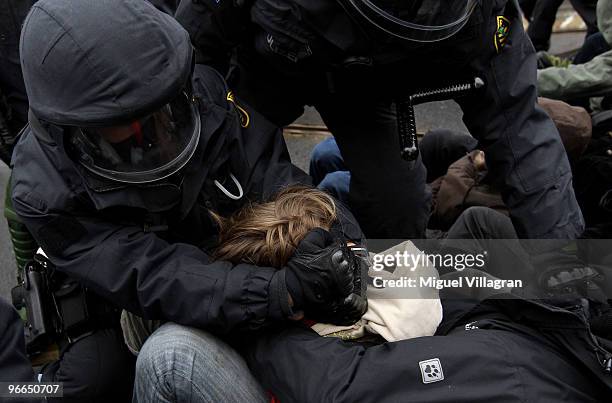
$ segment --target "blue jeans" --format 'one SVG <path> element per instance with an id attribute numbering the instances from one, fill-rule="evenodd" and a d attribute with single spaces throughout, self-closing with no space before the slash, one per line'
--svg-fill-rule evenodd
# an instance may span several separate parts
<path id="1" fill-rule="evenodd" d="M 150 336 L 142 347 L 137 360 L 133 402 L 216 402 L 268 402 L 269 398 L 250 372 L 241 356 L 228 345 L 216 337 L 204 331 L 167 322 Z"/>
<path id="2" fill-rule="evenodd" d="M 310 164 L 309 173 L 313 180 L 314 185 L 330 194 L 347 206 L 349 205 L 348 198 L 351 174 L 345 164 L 338 146 L 334 138 L 330 137 L 315 146 L 312 153 Z"/>

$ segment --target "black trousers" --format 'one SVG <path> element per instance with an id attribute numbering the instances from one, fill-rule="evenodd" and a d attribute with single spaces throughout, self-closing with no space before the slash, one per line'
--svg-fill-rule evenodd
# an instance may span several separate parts
<path id="1" fill-rule="evenodd" d="M 468 253 L 476 255 L 486 253 L 486 266 L 482 270 L 496 277 L 503 279 L 519 279 L 529 282 L 534 280 L 535 275 L 530 256 L 520 243 L 510 218 L 492 209 L 484 207 L 472 207 L 463 212 L 449 231 L 446 238 L 441 243 L 440 253 L 463 254 Z M 440 274 L 456 271 L 454 267 L 438 267 Z"/>
<path id="2" fill-rule="evenodd" d="M 314 105 L 325 123 L 335 137 L 351 176 L 349 200 L 352 210 L 368 238 L 422 238 L 429 218 L 431 194 L 426 184 L 426 171 L 421 158 L 411 164 L 401 158 L 394 105 L 390 102 L 371 100 L 367 96 L 357 97 L 312 90 L 316 85 L 293 78 L 290 74 L 276 74 L 274 70 L 260 60 L 244 60 L 228 81 L 236 93 L 245 102 L 281 127 L 290 124 L 303 113 L 304 104 Z"/>
<path id="3" fill-rule="evenodd" d="M 529 26 L 527 32 L 536 50 L 548 50 L 553 26 L 556 19 L 557 12 L 564 0 L 522 0 L 520 3 L 527 18 L 531 21 Z M 587 37 L 598 31 L 595 11 L 596 5 L 596 0 L 571 0 L 571 4 L 585 22 L 587 26 Z"/>
<path id="4" fill-rule="evenodd" d="M 470 152 L 477 148 L 478 144 L 477 140 L 469 134 L 454 130 L 444 129 L 435 129 L 426 133 L 419 144 L 423 162 L 427 170 L 427 182 L 430 183 L 436 179 L 446 174 L 449 166 Z"/>
<path id="5" fill-rule="evenodd" d="M 64 403 L 84 403 L 131 402 L 135 364 L 136 359 L 125 346 L 122 333 L 120 328 L 98 330 L 92 334 L 79 340 L 63 349 L 58 360 L 44 367 L 42 371 L 44 382 L 63 382 L 64 398 L 48 400 Z"/>

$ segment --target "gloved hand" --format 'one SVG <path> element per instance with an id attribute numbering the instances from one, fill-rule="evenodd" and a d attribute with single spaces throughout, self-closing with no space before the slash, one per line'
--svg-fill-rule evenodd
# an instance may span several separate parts
<path id="1" fill-rule="evenodd" d="M 362 259 L 355 256 L 345 243 L 334 240 L 330 233 L 318 227 L 309 232 L 299 245 L 284 270 L 288 290 L 294 302 L 293 310 L 303 310 L 308 319 L 335 324 L 353 324 L 367 311 L 367 301 L 365 293 L 365 275 L 367 275 L 367 265 Z"/>
<path id="2" fill-rule="evenodd" d="M 550 67 L 556 67 L 567 68 L 571 63 L 571 59 L 566 58 L 562 57 L 556 56 L 545 51 L 539 51 L 536 56 L 537 58 L 537 69 L 544 69 Z"/>
<path id="3" fill-rule="evenodd" d="M 588 297 L 595 300 L 605 300 L 604 294 L 598 283 L 604 278 L 595 266 L 590 266 L 581 261 L 575 254 L 562 251 L 555 251 L 540 254 L 532 257 L 532 263 L 537 274 L 537 282 L 547 297 Z"/>

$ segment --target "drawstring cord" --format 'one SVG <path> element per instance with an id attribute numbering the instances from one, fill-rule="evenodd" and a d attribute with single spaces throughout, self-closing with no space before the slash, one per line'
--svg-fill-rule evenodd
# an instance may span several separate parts
<path id="1" fill-rule="evenodd" d="M 243 189 L 241 185 L 237 179 L 234 175 L 230 173 L 229 175 L 232 180 L 236 186 L 238 190 L 238 195 L 235 195 L 228 191 L 218 180 L 214 180 L 214 184 L 229 198 L 233 200 L 240 200 L 244 195 Z"/>

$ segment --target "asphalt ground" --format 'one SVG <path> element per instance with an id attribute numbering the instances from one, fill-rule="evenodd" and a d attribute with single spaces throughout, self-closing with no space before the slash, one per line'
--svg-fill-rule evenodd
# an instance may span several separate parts
<path id="1" fill-rule="evenodd" d="M 452 101 L 419 105 L 416 109 L 416 120 L 419 132 L 425 132 L 434 128 L 446 128 L 467 131 L 461 120 L 462 113 L 458 106 Z M 9 298 L 11 289 L 15 284 L 15 278 L 16 268 L 5 219 L 0 218 L 0 297 Z M 285 135 L 290 154 L 294 163 L 308 172 L 308 162 L 313 147 L 325 138 L 326 134 L 298 134 L 293 133 Z M 578 47 L 584 37 L 584 33 L 553 34 L 551 51 L 555 53 L 562 52 Z M 6 185 L 9 175 L 9 170 L 7 166 L 0 162 L 0 206 L 3 212 Z M 296 123 L 311 125 L 323 125 L 320 118 L 314 109 L 308 107 L 304 114 Z"/>

